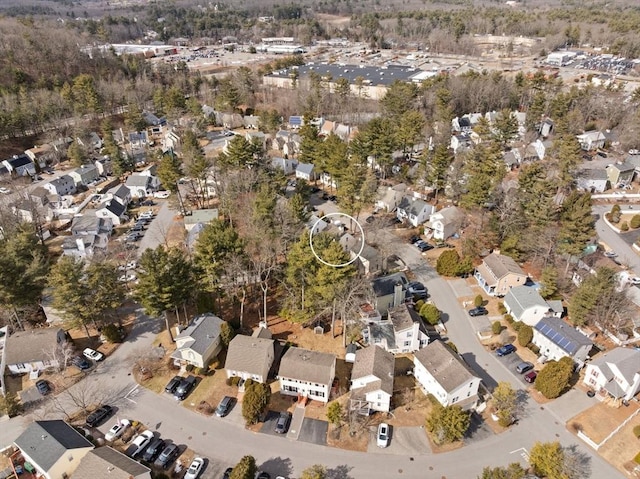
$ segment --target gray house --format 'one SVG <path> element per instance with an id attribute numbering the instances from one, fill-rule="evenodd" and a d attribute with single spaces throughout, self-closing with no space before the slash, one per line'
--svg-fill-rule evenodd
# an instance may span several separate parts
<path id="1" fill-rule="evenodd" d="M 36 166 L 32 161 L 30 157 L 25 154 L 19 154 L 21 155 L 16 155 L 9 159 L 5 160 L 2 162 L 9 172 L 15 176 L 29 176 L 33 177 L 36 173 Z"/>
<path id="2" fill-rule="evenodd" d="M 76 184 L 72 177 L 68 175 L 63 175 L 49 182 L 44 184 L 43 187 L 52 194 L 63 196 L 64 195 L 74 194 L 76 191 Z"/>
<path id="3" fill-rule="evenodd" d="M 236 335 L 229 344 L 225 365 L 227 377 L 239 377 L 245 379 L 250 379 L 264 384 L 268 378 L 268 374 L 274 360 L 274 342 L 272 339 L 241 335 Z"/>
<path id="4" fill-rule="evenodd" d="M 533 327 L 541 319 L 546 316 L 552 316 L 561 317 L 563 312 L 562 302 L 554 301 L 547 302 L 539 293 L 535 288 L 527 286 L 517 286 L 510 289 L 504 297 L 504 305 L 508 314 L 512 315 L 516 321 L 520 321 Z"/>
<path id="5" fill-rule="evenodd" d="M 354 364 L 351 376 L 350 408 L 359 410 L 367 414 L 372 411 L 389 412 L 391 405 L 391 398 L 393 394 L 395 356 L 378 346 L 371 346 L 356 351 Z"/>
<path id="6" fill-rule="evenodd" d="M 593 342 L 579 331 L 561 319 L 554 317 L 545 317 L 534 326 L 532 343 L 538 347 L 541 355 L 547 360 L 558 360 L 564 357 L 569 357 L 580 365 L 586 360 L 593 346 Z"/>
<path id="7" fill-rule="evenodd" d="M 386 314 L 389 309 L 400 305 L 405 302 L 406 293 L 404 289 L 408 281 L 404 273 L 400 272 L 374 279 L 371 283 L 376 299 L 376 308 L 380 314 Z"/>
<path id="8" fill-rule="evenodd" d="M 64 330 L 54 327 L 15 332 L 5 339 L 4 356 L 4 363 L 11 374 L 21 374 L 44 370 L 48 368 L 54 368 L 59 366 L 59 362 L 55 353 L 66 338 Z"/>
<path id="9" fill-rule="evenodd" d="M 69 173 L 69 175 L 74 181 L 78 185 L 84 185 L 86 186 L 98 179 L 100 174 L 96 166 L 92 164 L 88 165 L 83 165 L 80 167 Z"/>
<path id="10" fill-rule="evenodd" d="M 280 385 L 280 394 L 302 397 L 328 403 L 332 384 L 335 374 L 336 356 L 332 354 L 309 350 L 291 346 L 282 357 L 278 374 Z"/>
<path id="11" fill-rule="evenodd" d="M 206 313 L 195 317 L 188 327 L 181 331 L 175 339 L 177 348 L 171 356 L 178 363 L 182 365 L 190 364 L 196 367 L 203 368 L 221 351 L 220 328 L 224 321 L 218 317 L 210 313 Z"/>

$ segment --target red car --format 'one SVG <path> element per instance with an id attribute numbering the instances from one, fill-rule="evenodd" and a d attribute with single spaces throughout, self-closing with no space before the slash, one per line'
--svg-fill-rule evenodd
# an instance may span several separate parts
<path id="1" fill-rule="evenodd" d="M 537 375 L 537 372 L 535 371 L 531 371 L 524 375 L 524 377 L 525 381 L 529 383 L 534 383 L 536 379 Z"/>

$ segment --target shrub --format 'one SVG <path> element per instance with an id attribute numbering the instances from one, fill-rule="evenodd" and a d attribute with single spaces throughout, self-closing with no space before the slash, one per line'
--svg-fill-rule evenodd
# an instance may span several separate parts
<path id="1" fill-rule="evenodd" d="M 478 294 L 474 299 L 474 306 L 477 307 L 483 306 L 484 302 L 482 295 Z"/>
<path id="2" fill-rule="evenodd" d="M 456 272 L 456 276 L 462 276 L 472 274 L 474 270 L 472 259 L 469 257 L 464 257 L 459 263 Z"/>
<path id="3" fill-rule="evenodd" d="M 521 328 L 523 323 L 522 323 L 519 321 L 512 321 L 511 325 L 514 330 L 514 331 L 519 332 L 519 331 Z"/>
<path id="4" fill-rule="evenodd" d="M 532 343 L 527 344 L 527 348 L 531 350 L 534 354 L 538 355 L 540 351 L 539 347 L 536 345 Z"/>
<path id="5" fill-rule="evenodd" d="M 456 345 L 451 341 L 448 341 L 446 344 L 450 349 L 457 353 L 458 353 L 458 349 Z"/>
<path id="6" fill-rule="evenodd" d="M 232 384 L 233 377 L 228 377 L 225 381 L 225 382 L 227 386 L 231 386 Z"/>
<path id="7" fill-rule="evenodd" d="M 245 389 L 249 388 L 254 382 L 251 378 L 246 379 L 246 380 L 244 385 Z"/>
<path id="8" fill-rule="evenodd" d="M 194 370 L 194 366 L 192 364 L 188 364 L 185 369 L 186 369 L 187 372 L 192 372 Z"/>
<path id="9" fill-rule="evenodd" d="M 621 231 L 627 231 L 629 230 L 629 226 L 627 222 L 625 221 L 621 223 L 620 228 Z"/>
<path id="10" fill-rule="evenodd" d="M 440 321 L 441 315 L 441 311 L 434 305 L 430 303 L 425 303 L 419 311 L 420 316 L 431 325 L 436 325 Z"/>
<path id="11" fill-rule="evenodd" d="M 565 357 L 557 361 L 549 361 L 537 376 L 534 387 L 544 395 L 548 399 L 552 399 L 558 397 L 567 387 L 573 373 L 574 364 L 571 358 Z"/>
<path id="12" fill-rule="evenodd" d="M 633 216 L 630 222 L 630 224 L 631 228 L 635 229 L 640 228 L 640 214 L 637 214 Z"/>
<path id="13" fill-rule="evenodd" d="M 460 261 L 460 257 L 455 249 L 448 249 L 441 253 L 437 260 L 436 267 L 438 274 L 445 276 L 456 276 L 458 272 Z"/>
<path id="14" fill-rule="evenodd" d="M 114 324 L 108 324 L 102 328 L 101 332 L 104 337 L 108 342 L 113 343 L 118 343 L 122 342 L 123 336 L 120 329 Z"/>
<path id="15" fill-rule="evenodd" d="M 503 317 L 506 322 L 511 325 L 514 324 L 515 321 L 512 315 L 508 314 L 505 314 Z"/>
<path id="16" fill-rule="evenodd" d="M 639 465 L 640 463 L 640 453 L 638 453 L 634 458 L 634 462 L 638 463 Z"/>
<path id="17" fill-rule="evenodd" d="M 166 473 L 160 472 L 161 473 L 157 473 L 154 475 L 153 476 L 154 479 L 170 479 L 170 478 Z"/>
<path id="18" fill-rule="evenodd" d="M 637 437 L 635 438 L 640 438 L 640 425 L 638 425 L 633 428 L 633 434 Z"/>
<path id="19" fill-rule="evenodd" d="M 500 321 L 494 321 L 492 324 L 492 333 L 495 335 L 497 335 L 501 333 L 502 329 L 502 325 Z"/>
<path id="20" fill-rule="evenodd" d="M 208 368 L 205 368 L 195 367 L 193 371 L 195 375 L 201 376 L 206 375 L 207 369 Z"/>
<path id="21" fill-rule="evenodd" d="M 425 301 L 421 299 L 417 301 L 414 307 L 415 311 L 417 311 L 419 312 L 424 304 L 425 304 Z"/>
<path id="22" fill-rule="evenodd" d="M 235 376 L 231 378 L 231 385 L 234 386 L 238 386 L 239 380 L 240 382 L 240 377 L 236 376 Z"/>
<path id="23" fill-rule="evenodd" d="M 520 346 L 526 347 L 533 339 L 533 331 L 532 327 L 526 324 L 522 323 L 518 331 L 517 339 Z"/>
<path id="24" fill-rule="evenodd" d="M 506 315 L 507 310 L 503 302 L 500 302 L 498 305 L 498 312 L 503 315 Z"/>
<path id="25" fill-rule="evenodd" d="M 244 397 L 242 403 L 242 415 L 245 420 L 247 425 L 255 424 L 258 422 L 260 415 L 268 404 L 269 403 L 271 391 L 268 385 L 251 381 L 251 383 L 246 386 Z M 248 379 L 245 384 L 250 382 Z"/>

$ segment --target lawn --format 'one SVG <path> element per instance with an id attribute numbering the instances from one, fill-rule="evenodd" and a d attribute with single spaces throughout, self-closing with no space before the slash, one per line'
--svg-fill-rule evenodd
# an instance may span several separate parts
<path id="1" fill-rule="evenodd" d="M 619 470 L 633 477 L 633 469 L 638 465 L 632 460 L 640 451 L 640 442 L 633 433 L 633 428 L 640 425 L 640 416 L 636 416 L 628 423 L 616 434 L 601 447 L 598 451 L 602 457 Z"/>
<path id="2" fill-rule="evenodd" d="M 595 442 L 599 443 L 604 439 L 617 427 L 634 412 L 640 407 L 636 402 L 631 402 L 629 407 L 614 407 L 602 402 L 597 404 L 571 419 L 568 424 L 570 431 L 579 428 L 590 438 Z M 632 455 L 633 456 L 639 451 L 635 450 Z"/>

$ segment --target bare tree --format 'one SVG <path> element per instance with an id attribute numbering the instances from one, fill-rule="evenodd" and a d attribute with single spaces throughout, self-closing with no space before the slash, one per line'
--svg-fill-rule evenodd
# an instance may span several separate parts
<path id="1" fill-rule="evenodd" d="M 63 341 L 53 347 L 46 353 L 48 358 L 53 362 L 55 362 L 58 364 L 56 368 L 58 372 L 62 372 L 66 370 L 72 357 L 74 357 L 77 353 L 74 346 L 71 342 L 67 341 Z"/>

